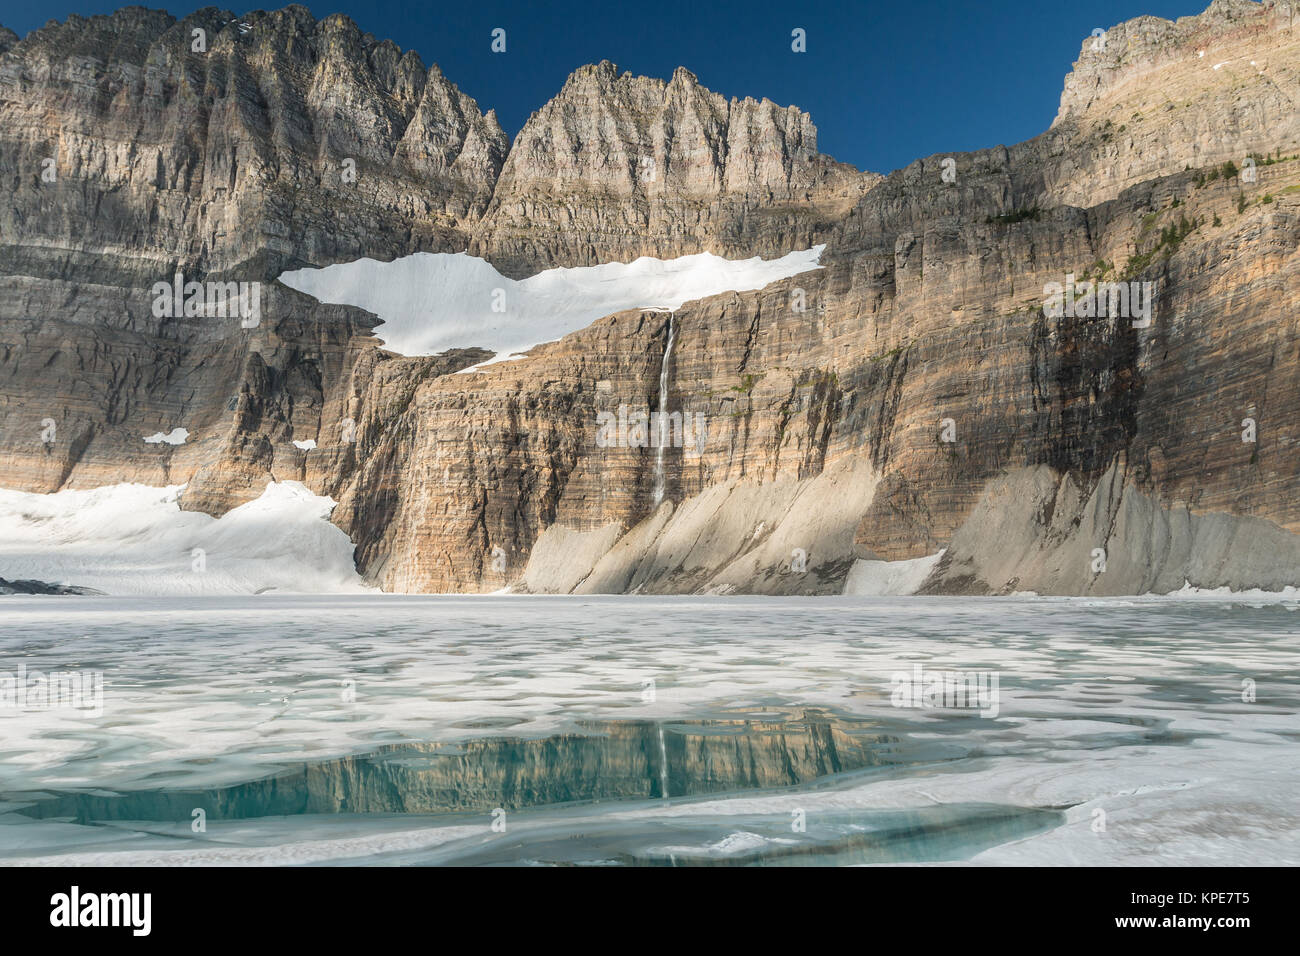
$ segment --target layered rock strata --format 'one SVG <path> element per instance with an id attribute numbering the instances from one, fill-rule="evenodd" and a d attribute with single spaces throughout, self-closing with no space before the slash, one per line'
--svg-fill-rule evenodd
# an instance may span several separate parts
<path id="1" fill-rule="evenodd" d="M 817 155 L 815 128 L 801 111 L 711 94 L 683 69 L 666 82 L 621 74 L 609 63 L 580 69 L 507 148 L 496 122 L 431 68 L 336 17 L 316 22 L 300 7 L 240 19 L 208 9 L 182 21 L 136 9 L 0 40 L 0 174 L 14 193 L 0 213 L 0 484 L 39 492 L 128 480 L 190 484 L 185 505 L 217 514 L 256 495 L 268 478 L 293 478 L 340 501 L 332 517 L 354 540 L 361 572 L 387 590 L 839 593 L 856 559 L 910 560 L 948 549 L 923 588 L 936 593 L 1137 593 L 1181 588 L 1300 586 L 1294 542 L 1300 530 L 1300 115 L 1300 41 L 1292 5 L 1216 0 L 1204 14 L 1172 23 L 1144 17 L 1085 40 L 1052 128 L 1026 144 L 924 158 L 881 178 Z M 822 268 L 754 291 L 710 296 L 673 312 L 620 311 L 520 359 L 454 375 L 488 356 L 474 349 L 407 359 L 378 349 L 365 312 L 318 303 L 273 282 L 283 268 L 467 248 L 510 275 L 652 255 L 770 256 L 826 242 Z M 263 282 L 260 322 L 152 314 L 151 284 L 180 270 L 198 279 Z M 702 449 L 602 446 L 599 415 L 622 406 L 702 415 L 709 431 Z M 1043 306 L 1051 287 L 1123 282 L 1150 315 L 1054 314 Z M 183 425 L 193 436 L 183 446 L 144 445 L 140 437 Z M 206 57 L 186 51 L 194 28 L 210 31 Z M 57 182 L 41 181 L 42 158 L 55 158 Z"/>

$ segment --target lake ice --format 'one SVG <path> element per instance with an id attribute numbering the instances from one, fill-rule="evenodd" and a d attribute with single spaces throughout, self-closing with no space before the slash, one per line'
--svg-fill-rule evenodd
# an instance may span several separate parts
<path id="1" fill-rule="evenodd" d="M 11 597 L 0 599 L 0 693 L 6 674 L 102 673 L 102 713 L 66 705 L 0 706 L 0 863 L 174 864 L 541 863 L 685 865 L 777 863 L 1288 864 L 1300 863 L 1300 669 L 1295 648 L 1300 621 L 1295 598 L 999 598 L 409 597 L 377 595 L 180 597 Z M 997 716 L 938 697 L 898 707 L 899 677 L 925 672 L 996 676 Z"/>

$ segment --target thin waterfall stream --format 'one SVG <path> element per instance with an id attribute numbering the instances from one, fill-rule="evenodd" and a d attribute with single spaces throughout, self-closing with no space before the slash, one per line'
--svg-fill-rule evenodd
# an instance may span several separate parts
<path id="1" fill-rule="evenodd" d="M 670 313 L 668 323 L 668 337 L 661 367 L 658 412 L 658 439 L 657 443 L 655 481 L 652 503 L 656 509 L 661 504 L 665 493 L 664 460 L 664 452 L 668 439 L 669 424 L 666 410 L 668 399 L 668 370 L 675 338 L 674 313 Z"/>

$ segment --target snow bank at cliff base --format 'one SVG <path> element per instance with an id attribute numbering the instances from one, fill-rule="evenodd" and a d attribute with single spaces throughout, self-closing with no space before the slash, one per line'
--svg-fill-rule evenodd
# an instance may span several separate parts
<path id="1" fill-rule="evenodd" d="M 217 518 L 179 509 L 183 485 L 159 488 L 136 484 L 122 484 L 90 490 L 67 490 L 45 495 L 0 489 L 0 577 L 85 587 L 115 595 L 179 595 L 278 592 L 359 592 L 368 590 L 354 569 L 352 545 L 345 533 L 327 521 L 336 502 L 313 494 L 298 482 L 271 482 L 261 496 Z"/>

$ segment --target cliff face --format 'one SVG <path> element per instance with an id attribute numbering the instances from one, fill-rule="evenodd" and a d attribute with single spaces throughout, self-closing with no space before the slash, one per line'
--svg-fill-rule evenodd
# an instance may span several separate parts
<path id="1" fill-rule="evenodd" d="M 268 280 L 293 263 L 331 261 L 369 254 L 389 258 L 420 249 L 460 249 L 489 200 L 509 144 L 497 122 L 416 55 L 362 34 L 349 19 L 337 15 L 316 23 L 304 7 L 242 17 L 208 8 L 178 22 L 163 12 L 129 7 L 113 15 L 50 25 L 11 47 L 0 64 L 4 178 L 14 196 L 0 211 L 7 272 L 148 284 L 178 265 L 196 273 Z"/>
<path id="2" fill-rule="evenodd" d="M 1203 15 L 1171 21 L 1145 16 L 1113 27 L 1102 37 L 1087 40 L 1065 86 L 1053 128 L 1055 149 L 1061 151 L 1052 190 L 1058 201 L 1087 208 L 1118 196 L 1125 189 L 1176 170 L 1203 168 L 1228 161 L 1241 165 L 1244 157 L 1260 150 L 1262 141 L 1293 142 L 1297 121 L 1296 90 L 1300 80 L 1300 64 L 1294 54 L 1294 31 L 1300 18 L 1300 5 L 1290 2 L 1261 4 L 1242 0 L 1215 0 Z"/>
<path id="3" fill-rule="evenodd" d="M 131 480 L 155 484 L 189 480 L 191 507 L 221 511 L 259 493 L 268 479 L 301 471 L 303 455 L 289 441 L 317 439 L 321 408 L 341 384 L 366 368 L 368 315 L 322 306 L 271 283 L 284 268 L 297 264 L 463 248 L 489 200 L 508 145 L 495 119 L 413 54 L 363 35 L 344 16 L 315 21 L 304 7 L 243 17 L 209 8 L 179 22 L 163 12 L 128 7 L 109 17 L 73 18 L 35 32 L 0 56 L 0 176 L 7 198 L 0 206 L 0 430 L 6 447 L 4 485 L 42 491 Z M 153 285 L 179 274 L 187 281 L 261 282 L 259 323 L 249 329 L 238 317 L 155 316 Z M 184 425 L 194 437 L 186 446 L 145 445 L 142 436 Z"/>
<path id="4" fill-rule="evenodd" d="M 1017 146 L 923 159 L 882 179 L 817 155 L 815 128 L 797 109 L 717 97 L 682 69 L 668 82 L 620 75 L 610 63 L 581 69 L 527 124 L 508 153 L 498 126 L 436 72 L 335 17 L 316 23 L 301 7 L 242 19 L 206 10 L 183 22 L 133 9 L 0 42 L 1 174 L 16 190 L 0 213 L 1 485 L 39 491 L 120 481 L 190 482 L 186 505 L 217 513 L 256 495 L 268 479 L 295 478 L 340 501 L 333 518 L 354 540 L 361 570 L 387 590 L 698 591 L 838 593 L 855 559 L 909 559 L 948 549 L 925 588 L 940 592 L 1128 593 L 1181 587 L 1300 585 L 1300 323 L 1299 39 L 1290 5 L 1217 0 L 1203 15 L 1172 23 L 1145 17 L 1109 30 L 1102 50 L 1086 39 L 1051 130 Z M 737 259 L 825 244 L 821 269 L 761 289 L 694 300 L 674 312 L 620 312 L 515 361 L 450 375 L 488 356 L 470 349 L 430 358 L 399 358 L 376 347 L 365 312 L 321 304 L 271 281 L 285 267 L 468 249 L 514 277 L 546 268 L 709 251 Z M 265 282 L 261 323 L 152 316 L 147 289 L 175 270 Z M 600 415 L 623 407 L 700 413 L 708 428 L 700 449 L 612 447 L 600 440 Z M 1150 315 L 1045 314 L 1046 289 L 1072 281 L 1129 282 Z M 194 436 L 183 446 L 143 445 L 140 436 L 181 425 Z M 41 182 L 39 157 L 60 142 L 58 183 Z M 207 58 L 185 52 L 194 23 L 210 29 Z M 356 158 L 357 181 L 334 179 L 335 163 Z M 41 439 L 43 418 L 59 423 L 56 442 Z"/>

